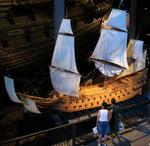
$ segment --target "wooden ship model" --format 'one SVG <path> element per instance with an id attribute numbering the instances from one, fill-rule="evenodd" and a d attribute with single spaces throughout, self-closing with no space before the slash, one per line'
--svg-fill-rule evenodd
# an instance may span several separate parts
<path id="1" fill-rule="evenodd" d="M 53 107 L 55 109 L 65 112 L 71 112 L 83 110 L 93 108 L 99 107 L 103 101 L 106 101 L 109 105 L 112 98 L 115 98 L 117 102 L 127 100 L 142 92 L 142 87 L 145 83 L 146 73 L 145 62 L 146 56 L 146 52 L 143 51 L 143 41 L 137 40 L 130 40 L 127 48 L 127 43 L 126 11 L 114 9 L 113 8 L 107 20 L 103 23 L 104 25 L 101 31 L 99 39 L 95 48 L 91 55 L 90 60 L 94 62 L 95 66 L 95 71 L 99 71 L 105 78 L 92 78 L 90 83 L 84 82 L 80 83 L 83 77 L 78 71 L 76 65 L 75 52 L 74 37 L 73 32 L 71 26 L 71 19 L 63 19 L 61 24 L 56 42 L 50 68 L 49 66 L 51 80 L 54 90 L 50 92 L 48 97 L 44 98 L 23 93 L 15 90 L 14 84 L 14 80 L 6 75 L 4 78 L 6 89 L 10 98 L 15 102 L 23 104 L 28 110 L 36 113 L 40 113 L 38 108 L 45 108 L 49 106 Z M 98 83 L 93 84 L 95 79 Z"/>

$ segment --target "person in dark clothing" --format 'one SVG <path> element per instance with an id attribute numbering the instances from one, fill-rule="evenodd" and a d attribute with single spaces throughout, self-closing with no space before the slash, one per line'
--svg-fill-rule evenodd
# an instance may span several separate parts
<path id="1" fill-rule="evenodd" d="M 116 105 L 116 101 L 113 97 L 111 100 L 111 104 L 112 103 L 110 107 L 108 107 L 108 110 L 110 110 L 111 115 L 110 126 L 112 135 L 113 134 L 116 134 L 114 135 L 118 137 L 119 135 L 118 136 L 119 130 L 119 123 L 121 118 L 120 113 L 119 107 L 120 106 Z"/>

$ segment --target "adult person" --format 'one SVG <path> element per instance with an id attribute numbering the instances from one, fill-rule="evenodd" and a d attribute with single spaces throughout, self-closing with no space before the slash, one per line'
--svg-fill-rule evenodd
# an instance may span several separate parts
<path id="1" fill-rule="evenodd" d="M 97 122 L 96 124 L 99 136 L 98 146 L 102 146 L 102 141 L 104 144 L 104 146 L 106 146 L 106 142 L 108 134 L 110 134 L 110 127 L 109 123 L 111 116 L 110 112 L 111 111 L 107 110 L 107 106 L 108 106 L 106 102 L 103 102 L 102 105 L 102 109 L 99 110 L 97 116 Z"/>
<path id="2" fill-rule="evenodd" d="M 111 117 L 110 124 L 110 128 L 113 136 L 113 134 L 116 134 L 114 135 L 118 137 L 119 135 L 118 136 L 119 130 L 119 124 L 121 119 L 119 106 L 116 104 L 116 102 L 115 98 L 112 98 L 111 100 L 111 104 L 108 108 L 109 112 L 110 110 Z"/>

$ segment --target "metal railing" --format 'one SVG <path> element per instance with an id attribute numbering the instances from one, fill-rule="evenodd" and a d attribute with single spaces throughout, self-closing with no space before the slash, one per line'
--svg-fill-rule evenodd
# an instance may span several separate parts
<path id="1" fill-rule="evenodd" d="M 95 113 L 92 117 L 91 115 L 85 116 L 88 118 L 79 118 L 82 120 L 75 120 L 75 122 L 72 121 L 72 123 L 63 125 L 48 129 L 37 132 L 23 136 L 8 140 L 0 142 L 0 146 L 76 146 L 85 141 L 87 141 L 90 139 L 87 137 L 94 138 L 91 136 L 92 130 L 92 128 L 95 127 L 96 119 L 96 115 Z M 124 104 L 127 106 L 122 106 L 122 104 L 120 108 L 122 113 L 123 111 L 125 115 L 126 114 L 129 113 L 126 111 L 137 111 L 133 109 L 135 109 L 141 107 L 142 110 L 143 108 L 143 104 L 145 108 L 147 103 L 148 105 L 150 102 L 150 100 L 146 100 L 140 103 L 137 103 L 137 99 L 136 102 L 132 102 L 132 104 L 130 105 Z"/>
<path id="2" fill-rule="evenodd" d="M 88 134 L 86 133 L 91 133 L 91 129 L 93 129 L 88 127 L 93 127 L 95 123 L 95 117 L 93 117 L 86 120 L 80 121 L 76 123 L 61 125 L 63 126 L 59 126 L 38 132 L 37 132 L 23 136 L 8 140 L 0 142 L 0 146 L 52 146 L 50 145 L 57 146 L 73 146 L 77 144 L 78 142 L 77 138 L 78 139 L 84 135 Z"/>

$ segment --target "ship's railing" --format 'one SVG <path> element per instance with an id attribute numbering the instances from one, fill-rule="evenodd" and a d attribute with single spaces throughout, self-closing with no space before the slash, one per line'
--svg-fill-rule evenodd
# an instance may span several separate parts
<path id="1" fill-rule="evenodd" d="M 96 119 L 96 115 L 94 112 L 94 114 L 83 116 L 79 118 L 72 120 L 71 119 L 69 124 L 67 124 L 63 125 L 37 132 L 23 136 L 8 140 L 0 142 L 0 146 L 78 146 L 82 143 L 90 140 L 95 137 L 91 136 L 92 132 L 92 128 L 95 127 Z M 125 113 L 122 115 L 127 116 L 125 115 L 130 114 L 130 111 L 134 111 L 133 114 L 135 114 L 135 112 L 139 114 L 140 112 L 137 110 L 141 108 L 141 109 L 145 111 L 140 113 L 146 114 L 146 107 L 150 108 L 149 107 L 150 100 L 141 100 L 145 98 L 141 97 L 138 97 L 134 99 L 136 100 L 125 101 L 124 103 L 119 103 L 120 108 L 122 113 Z M 125 125 L 127 126 L 131 126 L 131 123 L 127 124 Z M 134 115 L 130 115 L 126 117 L 131 117 Z M 140 101 L 142 102 L 137 102 Z M 147 104 L 148 106 L 145 105 Z"/>

